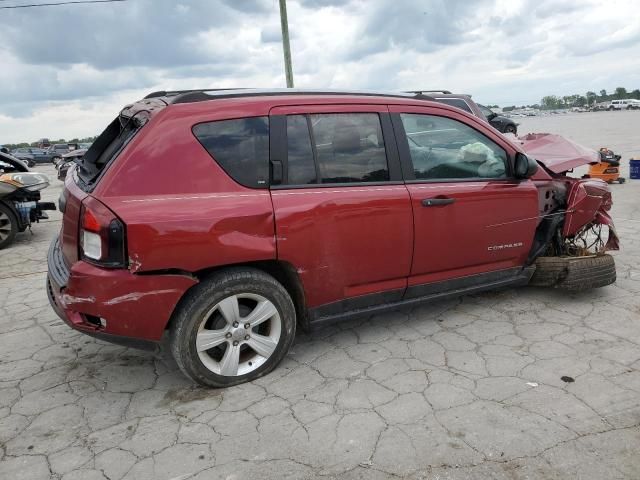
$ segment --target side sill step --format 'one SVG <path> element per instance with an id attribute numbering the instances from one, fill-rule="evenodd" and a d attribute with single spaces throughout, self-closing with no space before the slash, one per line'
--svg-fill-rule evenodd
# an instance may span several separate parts
<path id="1" fill-rule="evenodd" d="M 378 305 L 337 314 L 318 317 L 310 321 L 310 327 L 312 330 L 338 321 L 349 320 L 386 312 L 396 310 L 403 307 L 413 306 L 426 303 L 458 297 L 464 295 L 505 288 L 509 287 L 526 286 L 529 282 L 531 277 L 535 271 L 535 266 L 530 266 L 525 268 L 516 276 L 502 280 L 481 284 L 413 298 L 401 300 L 396 302 Z"/>

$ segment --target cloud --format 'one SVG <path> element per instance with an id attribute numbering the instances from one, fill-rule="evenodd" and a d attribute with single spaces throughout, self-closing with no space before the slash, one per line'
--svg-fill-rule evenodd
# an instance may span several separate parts
<path id="1" fill-rule="evenodd" d="M 640 60 L 636 54 L 640 43 L 640 25 L 630 21 L 638 12 L 635 0 L 619 0 L 614 7 L 598 0 L 419 0 L 287 0 L 295 84 L 299 87 L 384 89 L 443 88 L 468 93 L 485 103 L 534 103 L 547 94 L 568 94 L 623 85 L 630 89 L 640 87 Z M 278 1 L 272 0 L 133 0 L 109 5 L 78 5 L 3 11 L 3 27 L 0 31 L 0 85 L 0 143 L 49 136 L 83 136 L 98 133 L 123 106 L 153 90 L 232 87 L 283 87 L 284 81 Z"/>

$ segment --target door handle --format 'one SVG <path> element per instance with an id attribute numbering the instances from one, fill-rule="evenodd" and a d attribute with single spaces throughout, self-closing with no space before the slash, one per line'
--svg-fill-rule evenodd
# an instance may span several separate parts
<path id="1" fill-rule="evenodd" d="M 443 206 L 451 204 L 455 202 L 455 198 L 438 197 L 434 198 L 427 198 L 422 200 L 422 206 L 425 207 L 439 206 Z"/>

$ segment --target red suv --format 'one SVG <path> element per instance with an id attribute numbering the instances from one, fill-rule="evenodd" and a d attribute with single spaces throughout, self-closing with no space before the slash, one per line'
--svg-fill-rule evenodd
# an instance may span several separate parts
<path id="1" fill-rule="evenodd" d="M 558 150 L 551 156 L 557 168 L 546 168 L 480 119 L 419 94 L 231 90 L 218 91 L 157 92 L 123 109 L 68 175 L 59 205 L 64 214 L 62 230 L 50 247 L 47 289 L 51 305 L 70 327 L 102 339 L 137 347 L 154 346 L 167 330 L 173 355 L 183 372 L 200 384 L 223 387 L 258 378 L 277 366 L 293 342 L 297 324 L 305 329 L 323 323 L 492 288 L 533 283 L 570 288 L 605 285 L 615 280 L 615 265 L 603 249 L 616 247 L 615 234 L 602 238 L 602 225 L 612 226 L 607 211 L 612 203 L 607 185 L 600 181 L 571 179 L 555 171 L 579 162 L 572 149 L 558 168 Z M 541 158 L 549 147 L 542 137 L 534 141 Z M 583 248 L 582 241 L 595 232 L 596 240 Z"/>

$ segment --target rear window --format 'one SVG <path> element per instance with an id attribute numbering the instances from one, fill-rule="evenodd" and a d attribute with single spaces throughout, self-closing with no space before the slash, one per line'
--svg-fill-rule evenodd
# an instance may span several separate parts
<path id="1" fill-rule="evenodd" d="M 469 113 L 473 113 L 471 109 L 467 103 L 463 100 L 458 98 L 437 98 L 436 100 L 442 103 L 459 108 Z"/>
<path id="2" fill-rule="evenodd" d="M 269 169 L 269 124 L 268 117 L 254 117 L 238 119 L 218 121 L 199 124 L 193 127 L 193 133 L 206 150 L 228 175 L 241 185 L 252 188 L 264 188 L 268 187 Z"/>
<path id="3" fill-rule="evenodd" d="M 114 120 L 97 138 L 83 157 L 77 170 L 78 176 L 86 186 L 90 187 L 95 183 L 105 166 L 118 155 L 124 147 L 135 135 L 146 122 L 146 118 L 142 115 L 138 115 L 132 119 L 121 115 Z"/>

